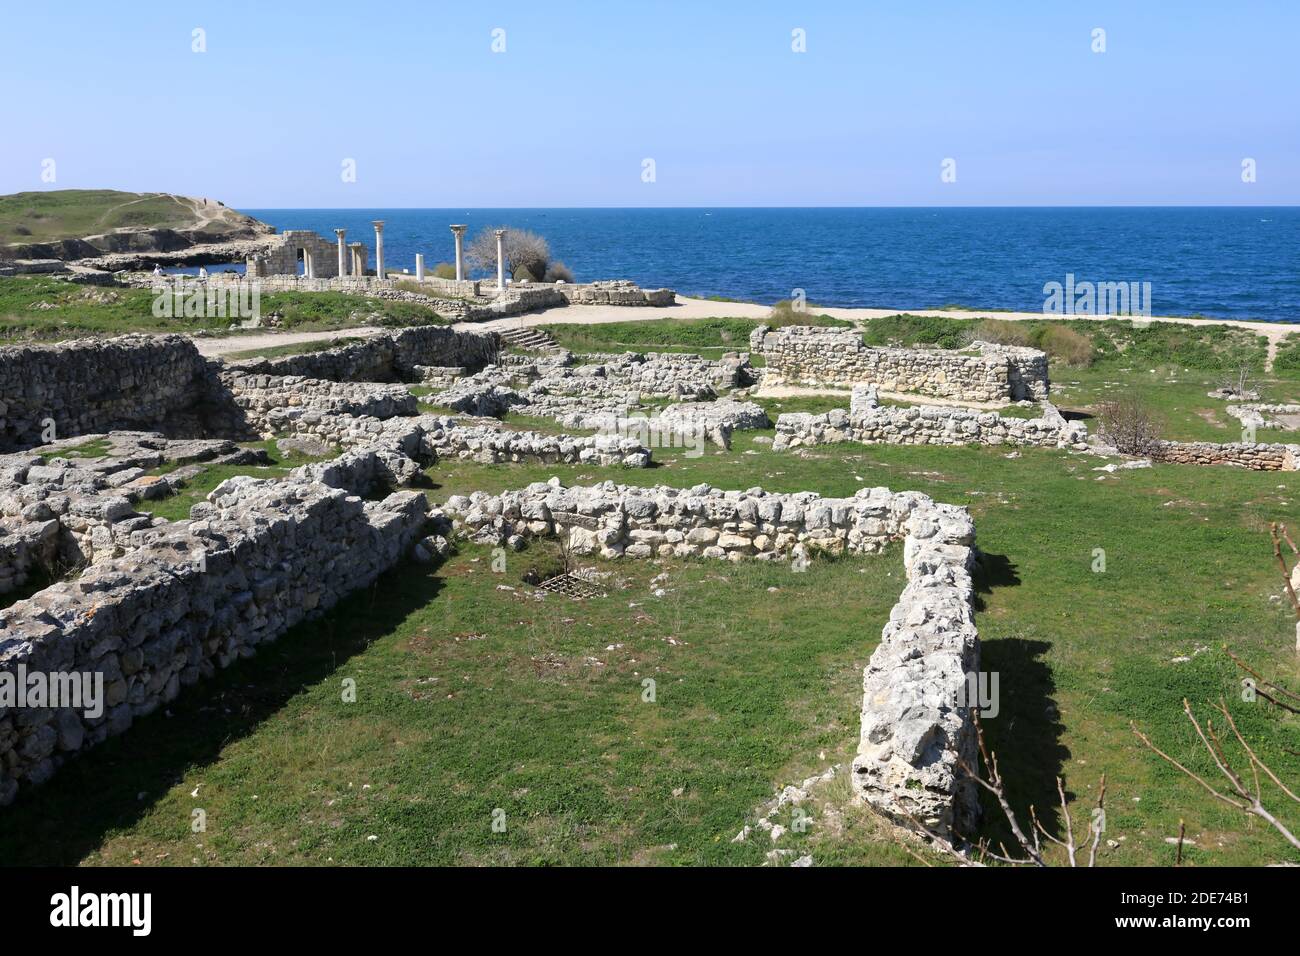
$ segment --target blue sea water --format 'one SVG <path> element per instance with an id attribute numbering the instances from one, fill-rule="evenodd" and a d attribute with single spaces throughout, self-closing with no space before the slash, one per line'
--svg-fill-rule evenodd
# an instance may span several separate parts
<path id="1" fill-rule="evenodd" d="M 669 287 L 689 296 L 717 296 L 770 303 L 803 288 L 810 304 L 921 309 L 955 303 L 977 307 L 1037 311 L 1044 307 L 1044 284 L 1073 274 L 1079 282 L 1150 282 L 1153 314 L 1300 321 L 1300 207 L 912 208 L 721 208 L 669 209 L 242 209 L 281 229 L 312 229 L 331 239 L 334 227 L 346 228 L 348 240 L 365 242 L 373 266 L 373 219 L 384 219 L 386 267 L 414 271 L 414 255 L 422 251 L 429 266 L 454 258 L 450 222 L 468 223 L 471 234 L 493 225 L 517 226 L 540 233 L 579 281 L 626 277 L 646 287 Z"/>

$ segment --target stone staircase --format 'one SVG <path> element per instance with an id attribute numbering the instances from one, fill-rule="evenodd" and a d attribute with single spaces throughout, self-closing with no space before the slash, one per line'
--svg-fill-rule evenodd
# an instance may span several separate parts
<path id="1" fill-rule="evenodd" d="M 526 350 L 548 352 L 560 352 L 560 346 L 556 339 L 548 333 L 538 328 L 516 328 L 499 332 L 503 345 Z"/>

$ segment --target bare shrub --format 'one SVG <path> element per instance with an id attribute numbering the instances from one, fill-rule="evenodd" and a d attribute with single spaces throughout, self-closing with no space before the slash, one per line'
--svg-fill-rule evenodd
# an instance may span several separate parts
<path id="1" fill-rule="evenodd" d="M 575 281 L 573 272 L 562 262 L 556 261 L 549 264 L 545 273 L 545 281 L 550 282 L 562 281 L 570 284 Z"/>
<path id="2" fill-rule="evenodd" d="M 1092 342 L 1088 337 L 1073 329 L 1059 325 L 1046 326 L 1041 334 L 1038 347 L 1052 356 L 1071 366 L 1084 367 L 1091 365 L 1097 355 Z"/>
<path id="3" fill-rule="evenodd" d="M 550 260 L 549 245 L 543 237 L 526 230 L 501 227 L 490 227 L 482 230 L 475 235 L 466 248 L 465 253 L 466 260 L 472 268 L 494 273 L 497 268 L 497 243 L 495 233 L 496 229 L 505 228 L 503 242 L 507 274 L 513 276 L 521 269 L 526 269 L 531 276 L 545 276 Z"/>
<path id="4" fill-rule="evenodd" d="M 432 268 L 432 275 L 437 278 L 444 279 L 455 280 L 456 276 L 455 265 L 445 262 L 440 262 Z"/>
<path id="5" fill-rule="evenodd" d="M 991 319 L 985 319 L 979 326 L 973 338 L 1009 346 L 1026 347 L 1033 346 L 1033 340 L 1029 330 L 1024 323 L 1005 320 Z"/>
<path id="6" fill-rule="evenodd" d="M 1160 428 L 1151 409 L 1144 400 L 1133 393 L 1101 406 L 1099 413 L 1101 437 L 1123 454 L 1144 457 L 1149 457 L 1158 450 Z"/>

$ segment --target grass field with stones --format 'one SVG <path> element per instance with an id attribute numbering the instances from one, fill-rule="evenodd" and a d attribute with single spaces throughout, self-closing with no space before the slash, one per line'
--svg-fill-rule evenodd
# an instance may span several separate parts
<path id="1" fill-rule="evenodd" d="M 813 563 L 801 574 L 787 564 L 662 560 L 589 563 L 605 573 L 604 596 L 581 600 L 537 593 L 521 580 L 532 564 L 556 559 L 543 542 L 500 562 L 489 549 L 465 544 L 441 566 L 403 565 L 317 622 L 304 625 L 64 768 L 56 779 L 0 816 L 0 857 L 8 862 L 404 864 L 762 864 L 771 846 L 762 835 L 731 841 L 775 790 L 850 761 L 856 745 L 862 670 L 903 584 L 901 552 Z M 429 498 L 521 487 L 531 481 L 697 484 L 846 496 L 871 485 L 917 490 L 972 509 L 981 551 L 979 621 L 984 669 L 1000 674 L 1000 711 L 983 724 L 1021 814 L 1031 802 L 1058 833 L 1054 778 L 1062 776 L 1081 823 L 1105 773 L 1108 811 L 1103 865 L 1169 864 L 1181 820 L 1186 826 L 1185 861 L 1195 866 L 1300 862 L 1271 829 L 1218 802 L 1140 744 L 1130 724 L 1198 773 L 1214 770 L 1181 710 L 1184 697 L 1202 717 L 1219 699 L 1284 782 L 1300 780 L 1300 724 L 1261 701 L 1246 702 L 1227 647 L 1274 681 L 1296 686 L 1295 624 L 1272 553 L 1267 524 L 1300 514 L 1300 477 L 1172 465 L 1110 472 L 1091 454 L 1028 449 L 837 446 L 774 454 L 770 432 L 738 432 L 733 447 L 693 458 L 662 448 L 652 470 L 441 462 L 427 470 Z M 1084 416 L 1115 390 L 1136 389 L 1156 402 L 1179 437 L 1235 438 L 1238 429 L 1204 393 L 1217 370 L 1099 363 L 1091 368 L 1053 368 L 1062 408 Z M 811 826 L 781 843 L 824 864 L 945 863 L 852 804 L 844 771 L 813 791 Z M 159 502 L 159 513 L 177 517 L 223 476 L 196 479 L 193 498 Z M 765 399 L 771 412 L 828 407 L 819 399 Z M 1267 781 L 1272 806 L 1294 827 L 1300 817 Z M 987 836 L 1006 839 L 996 808 L 986 803 Z M 1289 392 L 1287 377 L 1264 376 L 1268 388 Z M 206 813 L 206 833 L 191 832 L 195 810 Z"/>

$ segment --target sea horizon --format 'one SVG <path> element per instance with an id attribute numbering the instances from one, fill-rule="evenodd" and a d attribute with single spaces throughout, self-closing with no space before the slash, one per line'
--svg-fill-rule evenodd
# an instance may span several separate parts
<path id="1" fill-rule="evenodd" d="M 548 239 L 554 257 L 570 267 L 578 281 L 625 278 L 645 287 L 668 287 L 684 295 L 769 303 L 801 295 L 811 304 L 828 308 L 934 309 L 947 304 L 985 310 L 1042 311 L 1048 282 L 1150 283 L 1150 314 L 1267 321 L 1300 321 L 1300 206 L 1110 206 L 750 206 L 608 207 L 233 207 L 281 229 L 311 229 L 331 238 L 333 228 L 346 228 L 348 241 L 363 241 L 373 257 L 373 219 L 385 219 L 385 262 L 389 270 L 415 272 L 414 255 L 423 253 L 428 268 L 454 258 L 450 223 L 466 222 L 471 233 L 500 224 L 530 230 Z"/>

